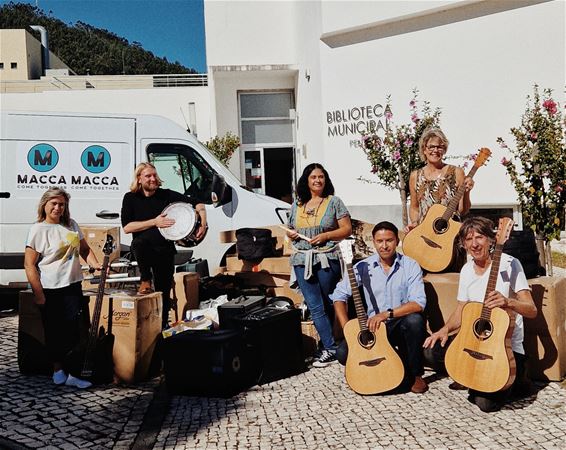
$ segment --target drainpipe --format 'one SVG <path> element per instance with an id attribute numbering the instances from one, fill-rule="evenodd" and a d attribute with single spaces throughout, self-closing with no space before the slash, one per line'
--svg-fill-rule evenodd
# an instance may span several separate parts
<path id="1" fill-rule="evenodd" d="M 43 26 L 33 25 L 29 27 L 35 31 L 39 31 L 41 36 L 42 53 L 42 57 L 43 67 L 42 74 L 45 76 L 46 70 L 50 68 L 49 53 L 48 32 Z"/>

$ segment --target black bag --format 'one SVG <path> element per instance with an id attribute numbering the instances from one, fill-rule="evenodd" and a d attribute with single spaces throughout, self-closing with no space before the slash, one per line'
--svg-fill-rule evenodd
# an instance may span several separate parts
<path id="1" fill-rule="evenodd" d="M 272 237 L 271 230 L 251 228 L 243 228 L 236 230 L 236 248 L 239 259 L 248 260 L 256 260 L 275 256 L 275 247 L 276 239 Z"/>

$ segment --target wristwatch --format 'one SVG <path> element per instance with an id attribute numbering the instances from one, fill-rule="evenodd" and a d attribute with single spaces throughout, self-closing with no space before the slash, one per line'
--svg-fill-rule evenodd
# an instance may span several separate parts
<path id="1" fill-rule="evenodd" d="M 389 312 L 389 317 L 390 319 L 394 318 L 394 313 L 393 309 L 390 308 L 386 310 Z"/>

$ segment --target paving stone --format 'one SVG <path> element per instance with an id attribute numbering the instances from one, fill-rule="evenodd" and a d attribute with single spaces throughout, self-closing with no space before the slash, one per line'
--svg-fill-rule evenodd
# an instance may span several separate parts
<path id="1" fill-rule="evenodd" d="M 449 379 L 431 375 L 430 391 L 423 395 L 405 394 L 370 396 L 358 396 L 347 387 L 341 366 L 335 364 L 324 369 L 312 370 L 291 378 L 255 387 L 230 399 L 189 397 L 171 397 L 162 428 L 156 436 L 155 449 L 224 449 L 228 448 L 277 449 L 327 448 L 336 449 L 435 449 L 504 448 L 563 449 L 566 441 L 566 390 L 557 383 L 537 384 L 538 393 L 492 414 L 483 413 L 466 400 L 466 393 L 448 390 Z M 133 386 L 102 386 L 86 391 L 53 387 L 48 377 L 21 376 L 17 368 L 17 317 L 2 317 L 0 323 L 0 437 L 34 448 L 59 449 L 63 448 L 128 449 L 132 446 L 155 391 L 158 379 Z"/>

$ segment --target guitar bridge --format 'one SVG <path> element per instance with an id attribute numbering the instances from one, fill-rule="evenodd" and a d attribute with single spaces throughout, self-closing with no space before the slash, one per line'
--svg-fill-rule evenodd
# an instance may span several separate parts
<path id="1" fill-rule="evenodd" d="M 385 357 L 380 357 L 382 358 L 377 358 L 372 360 L 362 361 L 358 362 L 360 366 L 373 367 L 378 365 L 386 359 Z"/>
<path id="2" fill-rule="evenodd" d="M 443 247 L 430 239 L 422 235 L 420 237 L 423 239 L 426 244 L 433 248 L 437 248 L 441 249 Z"/>
<path id="3" fill-rule="evenodd" d="M 481 360 L 492 359 L 494 358 L 490 355 L 489 355 L 465 348 L 463 350 L 467 353 L 472 357 L 478 360 Z"/>

